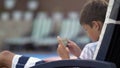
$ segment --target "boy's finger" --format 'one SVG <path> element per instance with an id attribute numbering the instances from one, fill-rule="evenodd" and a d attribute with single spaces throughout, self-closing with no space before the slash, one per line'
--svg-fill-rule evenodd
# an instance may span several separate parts
<path id="1" fill-rule="evenodd" d="M 73 43 L 73 41 L 69 40 L 68 41 L 69 43 Z"/>

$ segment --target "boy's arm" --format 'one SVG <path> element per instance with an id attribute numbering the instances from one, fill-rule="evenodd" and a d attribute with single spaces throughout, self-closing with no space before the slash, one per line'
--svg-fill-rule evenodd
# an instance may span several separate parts
<path id="1" fill-rule="evenodd" d="M 67 47 L 72 54 L 78 58 L 79 58 L 80 54 L 81 54 L 81 50 L 79 46 L 74 42 L 70 40 L 68 40 L 68 42 Z"/>

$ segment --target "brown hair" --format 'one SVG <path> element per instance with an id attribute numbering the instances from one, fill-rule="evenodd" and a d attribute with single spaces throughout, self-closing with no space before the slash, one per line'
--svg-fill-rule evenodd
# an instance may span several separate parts
<path id="1" fill-rule="evenodd" d="M 95 21 L 102 21 L 100 22 L 104 23 L 106 13 L 108 4 L 105 0 L 93 0 L 89 2 L 88 2 L 83 8 L 81 12 L 80 23 L 81 24 L 87 24 L 91 26 L 92 28 L 92 23 L 90 22 Z"/>

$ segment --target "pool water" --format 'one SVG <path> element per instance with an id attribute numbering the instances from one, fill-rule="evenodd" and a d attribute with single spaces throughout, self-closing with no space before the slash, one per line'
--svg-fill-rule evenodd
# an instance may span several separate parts
<path id="1" fill-rule="evenodd" d="M 48 53 L 16 53 L 18 54 L 30 57 L 34 57 L 42 59 L 53 57 L 57 57 L 59 55 L 55 52 L 52 52 Z"/>

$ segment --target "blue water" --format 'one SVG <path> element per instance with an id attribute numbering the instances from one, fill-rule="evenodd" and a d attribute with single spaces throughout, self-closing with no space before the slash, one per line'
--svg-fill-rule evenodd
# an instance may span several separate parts
<path id="1" fill-rule="evenodd" d="M 51 52 L 53 53 L 16 53 L 18 54 L 30 57 L 34 57 L 42 59 L 47 58 L 54 57 L 58 56 L 56 52 Z"/>

